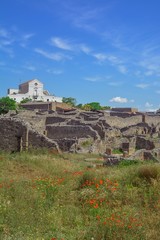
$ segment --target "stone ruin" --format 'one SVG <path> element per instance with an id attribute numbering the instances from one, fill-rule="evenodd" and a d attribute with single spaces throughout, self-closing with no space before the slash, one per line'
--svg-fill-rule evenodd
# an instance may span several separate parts
<path id="1" fill-rule="evenodd" d="M 118 116 L 113 116 L 107 112 L 103 111 L 91 112 L 93 111 L 83 111 L 75 109 L 71 110 L 58 112 L 56 111 L 43 111 L 37 110 L 31 111 L 27 110 L 11 111 L 4 116 L 0 116 L 0 136 L 1 138 L 0 149 L 12 151 L 21 151 L 21 150 L 33 147 L 35 148 L 42 147 L 54 148 L 58 151 L 63 151 L 81 153 L 97 153 L 104 154 L 107 148 L 112 150 L 111 152 L 117 149 L 122 151 L 124 159 L 135 155 L 133 154 L 138 150 L 144 149 L 148 151 L 152 151 L 160 148 L 160 116 L 150 116 L 138 113 L 129 116 L 124 113 L 118 113 Z M 155 158 L 159 159 L 159 152 Z M 143 154 L 143 158 L 145 159 L 145 154 Z"/>
<path id="2" fill-rule="evenodd" d="M 30 124 L 27 123 L 22 120 L 14 118 L 6 117 L 0 117 L 0 140 L 1 138 L 0 145 L 0 149 L 2 150 L 6 150 L 10 152 L 19 152 L 23 150 L 26 150 L 34 148 L 51 148 L 58 152 L 60 151 L 59 148 L 58 144 L 54 141 L 48 138 L 44 135 L 39 133 L 33 129 L 31 128 Z"/>

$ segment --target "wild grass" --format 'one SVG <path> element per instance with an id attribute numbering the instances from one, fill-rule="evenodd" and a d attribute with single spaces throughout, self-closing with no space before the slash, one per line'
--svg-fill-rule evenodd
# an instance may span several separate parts
<path id="1" fill-rule="evenodd" d="M 8 154 L 1 151 L 0 156 L 0 239 L 7 240 L 108 240 L 147 240 L 151 239 L 155 240 L 159 240 L 160 218 L 160 167 L 158 163 L 125 164 L 121 164 L 121 166 L 96 168 L 88 167 L 88 161 L 84 161 L 90 158 L 93 163 L 101 161 L 100 157 L 95 155 L 77 154 L 57 154 L 51 151 L 42 150 L 38 152 L 33 150 L 31 153 Z"/>

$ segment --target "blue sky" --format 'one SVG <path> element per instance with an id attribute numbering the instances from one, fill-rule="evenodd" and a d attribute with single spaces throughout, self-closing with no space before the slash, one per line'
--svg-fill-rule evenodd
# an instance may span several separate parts
<path id="1" fill-rule="evenodd" d="M 101 105 L 109 105 L 113 107 L 136 107 L 142 110 L 149 110 L 158 109 L 160 105 L 159 99 L 160 95 L 160 13 L 160 0 L 50 0 L 0 0 L 0 97 L 6 96 L 8 88 L 18 88 L 19 84 L 28 80 L 36 78 L 43 82 L 46 89 L 57 96 L 68 97 L 75 97 L 78 103 L 86 103 L 96 101 L 101 103 Z"/>

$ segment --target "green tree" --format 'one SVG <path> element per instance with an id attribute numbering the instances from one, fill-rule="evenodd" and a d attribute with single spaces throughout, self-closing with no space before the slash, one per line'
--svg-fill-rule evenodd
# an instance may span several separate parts
<path id="1" fill-rule="evenodd" d="M 112 108 L 109 106 L 102 106 L 101 109 L 104 110 L 108 110 Z"/>
<path id="2" fill-rule="evenodd" d="M 86 111 L 90 111 L 91 109 L 91 108 L 90 104 L 84 104 L 82 107 L 82 109 Z"/>
<path id="3" fill-rule="evenodd" d="M 92 111 L 93 110 L 101 110 L 101 106 L 99 102 L 92 102 L 87 104 L 90 105 Z"/>
<path id="4" fill-rule="evenodd" d="M 63 96 L 62 102 L 68 104 L 73 107 L 77 106 L 76 105 L 76 99 L 71 97 L 66 97 L 68 98 L 64 97 Z"/>
<path id="5" fill-rule="evenodd" d="M 76 105 L 77 108 L 82 109 L 83 108 L 83 104 L 79 103 L 81 104 Z"/>
<path id="6" fill-rule="evenodd" d="M 0 114 L 5 114 L 10 110 L 16 110 L 17 106 L 16 101 L 15 101 L 12 99 L 8 97 L 3 97 L 1 98 L 0 99 Z"/>

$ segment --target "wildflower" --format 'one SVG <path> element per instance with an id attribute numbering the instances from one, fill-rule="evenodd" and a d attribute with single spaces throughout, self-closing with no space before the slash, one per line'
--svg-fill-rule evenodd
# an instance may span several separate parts
<path id="1" fill-rule="evenodd" d="M 94 204 L 94 208 L 97 209 L 99 207 L 97 202 L 95 206 Z"/>
<path id="2" fill-rule="evenodd" d="M 104 199 L 101 199 L 99 200 L 101 204 L 103 202 L 106 200 Z"/>
<path id="3" fill-rule="evenodd" d="M 119 223 L 122 221 L 118 219 L 117 218 L 116 222 Z"/>
<path id="4" fill-rule="evenodd" d="M 117 190 L 117 188 L 112 188 L 111 190 L 112 192 Z"/>
<path id="5" fill-rule="evenodd" d="M 99 188 L 99 184 L 96 184 L 96 188 Z"/>
<path id="6" fill-rule="evenodd" d="M 115 181 L 114 186 L 117 186 L 120 185 L 116 182 Z"/>
<path id="7" fill-rule="evenodd" d="M 97 220 L 100 220 L 100 216 L 98 215 L 96 216 Z"/>
<path id="8" fill-rule="evenodd" d="M 100 180 L 99 183 L 101 186 L 103 184 L 103 180 Z"/>
<path id="9" fill-rule="evenodd" d="M 91 205 L 95 203 L 97 201 L 95 199 L 91 199 L 89 202 Z"/>
<path id="10" fill-rule="evenodd" d="M 76 171 L 78 172 L 74 172 L 73 175 L 74 176 L 83 175 L 83 172 L 81 171 Z"/>

